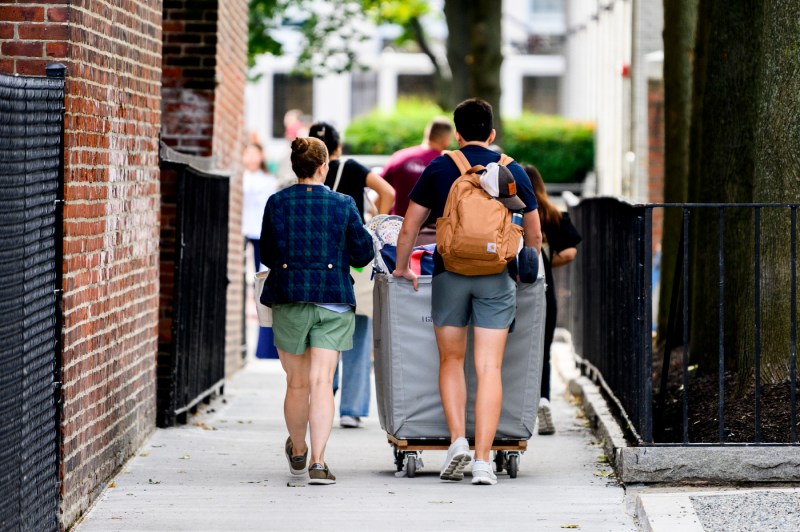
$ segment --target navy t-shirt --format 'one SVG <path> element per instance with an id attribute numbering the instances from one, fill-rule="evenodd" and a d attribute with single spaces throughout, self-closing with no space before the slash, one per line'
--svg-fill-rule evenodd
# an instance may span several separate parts
<path id="1" fill-rule="evenodd" d="M 436 158 L 426 167 L 409 196 L 414 202 L 431 210 L 431 216 L 434 220 L 443 215 L 448 194 L 452 185 L 461 175 L 455 162 L 446 154 Z M 537 203 L 530 179 L 522 167 L 514 161 L 508 167 L 516 181 L 517 195 L 526 205 L 524 212 L 529 212 L 537 208 Z M 481 165 L 485 166 L 492 162 L 499 162 L 500 154 L 482 146 L 468 145 L 460 149 L 472 166 Z M 435 252 L 434 257 L 434 275 L 445 271 L 441 257 Z"/>

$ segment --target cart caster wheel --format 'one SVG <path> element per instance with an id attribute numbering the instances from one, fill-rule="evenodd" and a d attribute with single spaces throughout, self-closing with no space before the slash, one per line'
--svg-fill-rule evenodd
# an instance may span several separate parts
<path id="1" fill-rule="evenodd" d="M 410 478 L 414 478 L 416 474 L 417 464 L 417 459 L 416 455 L 410 454 L 412 455 L 408 455 L 407 460 L 406 468 L 407 472 L 407 476 Z"/>
<path id="2" fill-rule="evenodd" d="M 494 460 L 496 473 L 502 473 L 506 467 L 506 455 L 505 451 L 495 451 L 495 455 Z"/>
<path id="3" fill-rule="evenodd" d="M 513 479 L 517 477 L 519 460 L 519 454 L 513 454 L 508 457 L 508 461 L 507 468 L 509 476 Z"/>

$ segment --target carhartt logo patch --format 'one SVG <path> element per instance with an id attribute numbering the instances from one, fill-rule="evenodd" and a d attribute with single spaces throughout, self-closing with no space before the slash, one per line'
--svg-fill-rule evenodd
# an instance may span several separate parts
<path id="1" fill-rule="evenodd" d="M 487 252 L 494 253 L 498 252 L 497 251 L 496 243 L 495 243 L 492 242 L 487 244 Z"/>
<path id="2" fill-rule="evenodd" d="M 517 191 L 516 188 L 516 184 L 513 182 L 509 182 L 508 185 L 508 195 L 511 196 L 516 195 Z"/>

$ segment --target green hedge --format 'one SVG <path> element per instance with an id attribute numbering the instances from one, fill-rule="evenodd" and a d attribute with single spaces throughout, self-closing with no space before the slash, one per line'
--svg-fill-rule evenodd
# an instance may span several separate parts
<path id="1" fill-rule="evenodd" d="M 593 167 L 594 155 L 594 130 L 591 124 L 575 122 L 555 116 L 523 114 L 519 119 L 504 120 L 505 132 L 504 151 L 521 163 L 531 163 L 537 166 L 546 181 L 555 183 L 583 181 L 587 171 Z M 390 113 L 375 111 L 352 122 L 345 133 L 345 147 L 349 153 L 370 154 L 390 154 L 400 149 L 419 144 L 426 124 L 435 116 L 448 116 L 432 102 L 409 100 L 399 101 L 395 111 Z"/>

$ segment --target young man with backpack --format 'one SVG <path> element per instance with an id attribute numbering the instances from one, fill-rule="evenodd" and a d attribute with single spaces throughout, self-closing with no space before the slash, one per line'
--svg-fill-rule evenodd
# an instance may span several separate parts
<path id="1" fill-rule="evenodd" d="M 446 224 L 456 221 L 457 227 L 445 243 L 437 227 L 437 252 L 434 256 L 434 275 L 432 283 L 432 316 L 440 357 L 439 385 L 442 402 L 452 441 L 440 475 L 443 480 L 462 480 L 464 468 L 470 463 L 469 445 L 466 439 L 466 388 L 464 370 L 468 324 L 473 324 L 475 366 L 478 379 L 476 400 L 475 457 L 472 484 L 496 484 L 489 456 L 499 420 L 502 403 L 501 365 L 508 332 L 516 312 L 516 284 L 504 266 L 499 273 L 480 273 L 486 271 L 497 271 L 496 266 L 487 270 L 481 260 L 495 261 L 506 246 L 498 242 L 470 242 L 470 232 L 477 232 L 476 221 L 488 212 L 483 206 L 478 213 L 462 204 L 460 217 L 456 213 L 458 205 L 447 205 L 452 186 L 458 195 L 471 196 L 473 191 L 464 192 L 461 187 L 469 176 L 465 176 L 456 188 L 452 185 L 467 172 L 469 166 L 510 163 L 500 168 L 490 187 L 505 206 L 521 208 L 524 246 L 541 250 L 542 236 L 535 195 L 529 178 L 521 166 L 488 148 L 495 138 L 492 107 L 481 99 L 469 99 L 459 104 L 453 112 L 459 151 L 436 158 L 427 167 L 409 196 L 410 202 L 398 239 L 396 268 L 392 275 L 410 280 L 418 288 L 417 276 L 408 266 L 410 254 L 420 228 L 431 213 L 438 219 L 447 213 Z M 504 240 L 512 214 L 508 211 L 507 218 L 497 219 L 496 239 Z M 450 257 L 445 261 L 439 251 Z"/>

